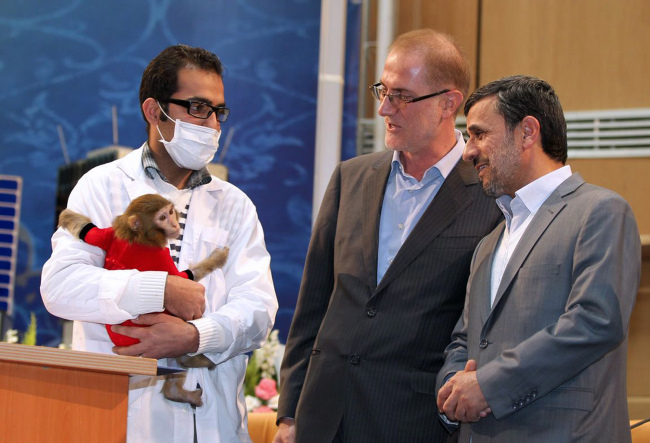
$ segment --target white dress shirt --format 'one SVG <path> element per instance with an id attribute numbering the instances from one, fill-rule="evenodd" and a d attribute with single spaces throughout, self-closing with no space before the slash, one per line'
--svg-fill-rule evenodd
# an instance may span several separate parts
<path id="1" fill-rule="evenodd" d="M 495 200 L 506 218 L 506 226 L 496 248 L 492 265 L 491 292 L 491 305 L 493 305 L 502 278 L 506 267 L 517 245 L 525 233 L 526 229 L 541 206 L 558 186 L 572 175 L 570 166 L 566 165 L 543 176 L 532 182 L 515 192 L 515 199 L 505 194 Z"/>

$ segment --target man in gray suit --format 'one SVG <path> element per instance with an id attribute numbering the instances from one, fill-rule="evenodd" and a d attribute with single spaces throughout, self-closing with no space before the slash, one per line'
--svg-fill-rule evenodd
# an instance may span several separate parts
<path id="1" fill-rule="evenodd" d="M 280 423 L 275 442 L 324 443 L 441 442 L 448 438 L 444 427 L 438 422 L 435 392 L 436 375 L 443 363 L 443 352 L 462 309 L 471 256 L 477 243 L 496 226 L 501 216 L 492 199 L 483 194 L 475 169 L 461 160 L 464 141 L 460 132 L 454 130 L 455 118 L 469 87 L 468 62 L 449 37 L 428 29 L 404 34 L 392 44 L 380 82 L 370 88 L 381 103 L 379 111 L 386 124 L 385 142 L 389 151 L 365 155 L 343 162 L 334 172 L 314 227 L 296 310 L 287 342 L 281 375 L 281 391 L 278 415 Z"/>
<path id="2" fill-rule="evenodd" d="M 494 81 L 473 92 L 465 106 L 469 138 L 463 158 L 473 162 L 487 194 L 495 197 L 506 219 L 478 245 L 473 257 L 464 311 L 453 333 L 451 344 L 447 347 L 445 364 L 438 376 L 438 406 L 448 420 L 461 422 L 459 441 L 512 443 L 630 442 L 630 433 L 626 394 L 626 361 L 628 324 L 640 280 L 640 238 L 633 213 L 627 203 L 616 193 L 587 183 L 567 165 L 566 123 L 558 98 L 549 84 L 535 77 L 513 76 Z"/>

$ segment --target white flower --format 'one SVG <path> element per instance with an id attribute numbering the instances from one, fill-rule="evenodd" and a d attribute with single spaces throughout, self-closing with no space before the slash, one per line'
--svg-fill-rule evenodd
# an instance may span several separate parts
<path id="1" fill-rule="evenodd" d="M 5 337 L 5 341 L 8 343 L 18 343 L 19 339 L 18 338 L 18 330 L 14 329 L 7 329 Z"/>
<path id="2" fill-rule="evenodd" d="M 280 345 L 278 337 L 279 331 L 274 329 L 269 335 L 267 342 L 260 348 L 255 351 L 255 357 L 262 378 L 276 379 L 277 375 L 275 362 L 277 351 Z"/>
<path id="3" fill-rule="evenodd" d="M 276 410 L 278 409 L 279 397 L 279 393 L 268 400 L 267 405 L 269 407 L 272 409 Z"/>
<path id="4" fill-rule="evenodd" d="M 245 401 L 247 409 L 250 412 L 259 407 L 262 405 L 261 401 L 257 397 L 248 395 L 246 396 L 245 397 Z"/>

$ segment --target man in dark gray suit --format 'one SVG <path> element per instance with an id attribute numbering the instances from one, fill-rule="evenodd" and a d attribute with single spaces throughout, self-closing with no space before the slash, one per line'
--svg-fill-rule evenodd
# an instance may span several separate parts
<path id="1" fill-rule="evenodd" d="M 473 165 L 461 161 L 464 139 L 454 128 L 455 118 L 469 87 L 468 63 L 451 38 L 428 29 L 404 34 L 392 44 L 380 82 L 370 88 L 381 103 L 378 113 L 385 118 L 387 152 L 364 155 L 342 163 L 334 172 L 314 226 L 295 315 L 288 338 L 281 374 L 281 391 L 278 415 L 280 424 L 275 442 L 326 443 L 438 442 L 447 440 L 446 432 L 437 419 L 435 382 L 452 329 L 461 314 L 472 252 L 480 239 L 497 225 L 500 215 L 493 200 L 484 195 Z"/>
<path id="2" fill-rule="evenodd" d="M 567 165 L 566 123 L 558 98 L 549 84 L 534 77 L 512 76 L 487 84 L 473 93 L 465 105 L 469 138 L 463 158 L 474 163 L 486 192 L 496 198 L 506 220 L 480 243 L 473 257 L 465 307 L 446 353 L 445 365 L 439 374 L 438 406 L 448 419 L 462 421 L 459 442 L 539 443 L 596 442 L 630 442 L 630 433 L 626 393 L 627 327 L 639 285 L 641 259 L 640 238 L 634 216 L 628 204 L 616 193 L 587 183 Z"/>

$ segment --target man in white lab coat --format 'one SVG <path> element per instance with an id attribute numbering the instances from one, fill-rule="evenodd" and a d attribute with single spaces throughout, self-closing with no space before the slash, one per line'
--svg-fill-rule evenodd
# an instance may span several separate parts
<path id="1" fill-rule="evenodd" d="M 160 364 L 174 366 L 176 357 L 185 354 L 202 353 L 217 364 L 215 369 L 199 368 L 188 370 L 185 386 L 188 390 L 202 389 L 202 406 L 195 408 L 188 404 L 169 401 L 160 393 L 163 377 L 132 377 L 130 382 L 127 438 L 129 442 L 250 442 L 242 385 L 249 352 L 261 346 L 272 327 L 278 306 L 270 271 L 270 259 L 254 205 L 240 189 L 209 174 L 206 166 L 216 154 L 221 126 L 230 114 L 225 104 L 221 62 L 217 56 L 202 49 L 177 44 L 164 50 L 145 68 L 140 89 L 140 102 L 148 133 L 148 141 L 139 149 L 118 160 L 95 168 L 82 177 L 69 197 L 68 207 L 89 217 L 98 227 L 105 228 L 138 196 L 150 193 L 161 194 L 175 203 L 183 230 L 179 239 L 170 242 L 170 249 L 179 269 L 185 269 L 204 258 L 217 247 L 228 247 L 230 251 L 226 265 L 197 282 L 159 272 L 103 269 L 104 253 L 99 248 L 83 243 L 60 228 L 52 238 L 53 254 L 43 268 L 41 292 L 46 307 L 52 314 L 74 321 L 73 349 L 163 359 Z M 130 319 L 146 328 L 113 326 L 114 331 L 140 339 L 137 345 L 113 348 L 103 324 L 117 324 Z M 175 316 L 163 314 L 164 308 Z"/>

